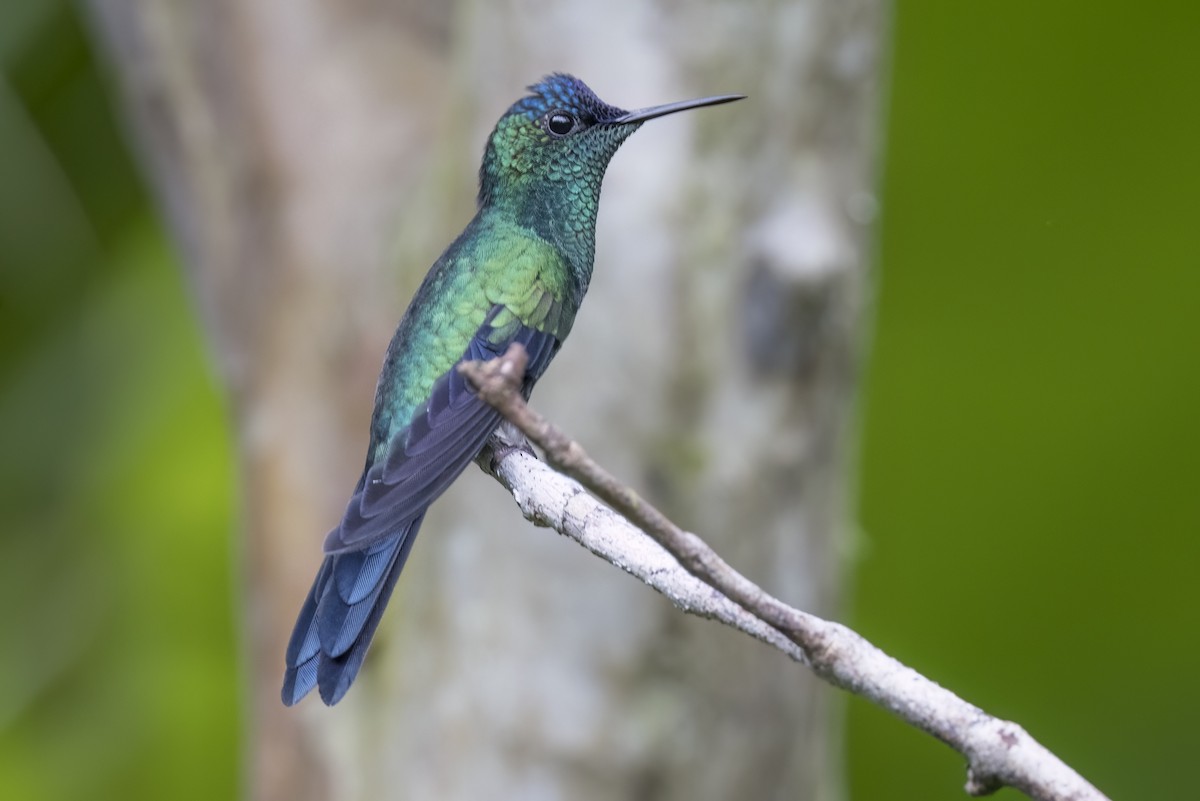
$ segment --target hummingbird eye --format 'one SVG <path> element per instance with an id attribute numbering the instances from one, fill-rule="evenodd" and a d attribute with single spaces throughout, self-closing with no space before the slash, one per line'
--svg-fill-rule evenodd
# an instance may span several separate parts
<path id="1" fill-rule="evenodd" d="M 555 136 L 565 136 L 573 132 L 577 126 L 577 121 L 575 117 L 568 113 L 563 111 L 554 111 L 547 115 L 545 119 L 545 126 L 548 132 Z"/>

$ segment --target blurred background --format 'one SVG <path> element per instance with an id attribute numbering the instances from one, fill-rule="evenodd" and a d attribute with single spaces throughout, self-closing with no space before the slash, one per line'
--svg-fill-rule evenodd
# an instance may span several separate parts
<path id="1" fill-rule="evenodd" d="M 869 363 L 859 398 L 858 532 L 838 616 L 888 652 L 994 714 L 1017 721 L 1112 798 L 1177 798 L 1198 740 L 1193 722 L 1200 713 L 1200 605 L 1193 576 L 1200 561 L 1200 423 L 1200 235 L 1192 218 L 1200 185 L 1199 12 L 1193 4 L 967 4 L 931 0 L 896 4 L 885 37 L 881 170 Z M 239 666 L 239 510 L 233 422 L 180 256 L 135 164 L 109 71 L 83 10 L 60 0 L 11 0 L 0 8 L 0 630 L 0 780 L 6 797 L 26 799 L 227 798 L 244 787 L 246 707 Z M 847 702 L 843 748 L 849 798 L 960 799 L 964 773 L 955 753 L 861 701 Z"/>

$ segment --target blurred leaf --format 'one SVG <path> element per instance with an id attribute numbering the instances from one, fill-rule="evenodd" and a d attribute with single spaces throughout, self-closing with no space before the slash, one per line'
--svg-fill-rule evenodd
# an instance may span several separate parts
<path id="1" fill-rule="evenodd" d="M 231 576 L 231 485 L 228 429 L 178 269 L 157 223 L 147 217 L 146 202 L 113 123 L 103 88 L 72 7 L 53 2 L 35 24 L 17 19 L 28 7 L 16 3 L 0 9 L 0 31 L 18 23 L 28 38 L 0 35 L 5 74 L 0 74 L 0 152 L 6 171 L 0 186 L 0 477 L 0 634 L 7 646 L 0 651 L 0 769 L 6 795 L 24 799 L 222 798 L 234 796 L 239 742 Z"/>

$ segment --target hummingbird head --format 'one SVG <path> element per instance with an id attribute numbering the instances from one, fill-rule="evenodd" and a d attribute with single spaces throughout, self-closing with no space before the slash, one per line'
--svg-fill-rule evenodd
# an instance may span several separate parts
<path id="1" fill-rule="evenodd" d="M 479 206 L 485 206 L 500 196 L 513 195 L 513 199 L 543 197 L 558 190 L 565 191 L 574 202 L 592 206 L 593 220 L 601 182 L 608 163 L 621 144 L 647 120 L 686 109 L 727 102 L 742 98 L 737 95 L 718 96 L 654 107 L 631 112 L 605 103 L 582 81 L 570 75 L 556 73 L 529 87 L 530 94 L 513 104 L 498 122 L 489 139 L 480 173 Z"/>

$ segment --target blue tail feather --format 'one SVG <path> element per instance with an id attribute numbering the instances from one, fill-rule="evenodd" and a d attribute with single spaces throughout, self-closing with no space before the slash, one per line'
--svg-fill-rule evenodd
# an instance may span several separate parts
<path id="1" fill-rule="evenodd" d="M 336 704 L 352 684 L 362 664 L 384 609 L 410 551 L 423 518 L 423 513 L 398 533 L 374 544 L 366 551 L 327 555 L 302 609 L 286 653 L 286 665 L 282 697 L 286 705 L 294 705 L 316 686 L 325 704 Z"/>

